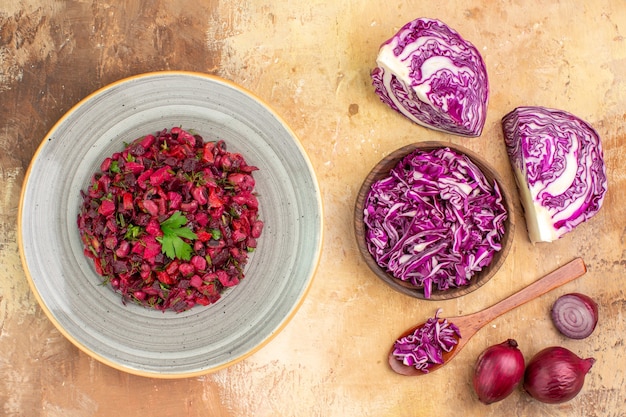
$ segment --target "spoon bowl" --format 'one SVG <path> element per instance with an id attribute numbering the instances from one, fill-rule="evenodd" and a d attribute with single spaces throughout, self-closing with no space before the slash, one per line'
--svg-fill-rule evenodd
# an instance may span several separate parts
<path id="1" fill-rule="evenodd" d="M 462 336 L 458 338 L 458 342 L 450 352 L 443 352 L 443 364 L 434 364 L 428 369 L 430 373 L 444 366 L 452 360 L 479 330 L 496 318 L 522 305 L 585 274 L 586 267 L 584 262 L 581 258 L 577 258 L 551 272 L 524 288 L 492 306 L 468 315 L 447 318 L 448 322 L 452 323 L 458 327 Z M 393 355 L 393 345 L 388 356 L 388 361 L 391 368 L 396 373 L 407 376 L 417 376 L 426 373 L 412 366 L 405 365 Z M 413 333 L 426 323 L 422 323 L 409 329 L 399 336 L 396 340 Z"/>

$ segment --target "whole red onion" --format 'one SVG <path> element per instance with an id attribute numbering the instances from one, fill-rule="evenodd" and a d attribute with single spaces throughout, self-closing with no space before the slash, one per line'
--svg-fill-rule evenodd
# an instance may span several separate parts
<path id="1" fill-rule="evenodd" d="M 480 401 L 485 404 L 490 404 L 501 400 L 510 395 L 520 382 L 524 374 L 524 368 L 525 364 L 523 355 L 518 348 L 517 342 L 511 338 L 499 344 L 491 346 L 482 352 L 478 357 L 474 372 L 473 383 L 474 389 Z"/>
<path id="2" fill-rule="evenodd" d="M 528 364 L 524 377 L 524 388 L 532 397 L 541 402 L 554 404 L 568 401 L 575 397 L 582 389 L 585 376 L 595 362 L 594 358 L 582 359 L 572 352 L 565 348 L 555 346 L 546 348 L 537 353 Z"/>

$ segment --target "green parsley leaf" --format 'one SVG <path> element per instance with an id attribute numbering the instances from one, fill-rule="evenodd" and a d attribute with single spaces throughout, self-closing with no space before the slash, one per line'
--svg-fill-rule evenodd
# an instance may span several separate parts
<path id="1" fill-rule="evenodd" d="M 187 219 L 180 211 L 176 211 L 167 219 L 160 224 L 161 231 L 163 232 L 163 236 L 156 239 L 161 245 L 163 253 L 171 259 L 177 258 L 183 260 L 190 260 L 192 252 L 192 248 L 190 244 L 183 240 L 182 238 L 193 240 L 197 239 L 197 235 L 192 230 L 187 227 L 182 227 L 187 223 Z"/>
<path id="2" fill-rule="evenodd" d="M 109 170 L 113 173 L 120 173 L 121 171 L 119 167 L 119 165 L 118 161 L 114 160 L 116 161 L 112 161 Z"/>

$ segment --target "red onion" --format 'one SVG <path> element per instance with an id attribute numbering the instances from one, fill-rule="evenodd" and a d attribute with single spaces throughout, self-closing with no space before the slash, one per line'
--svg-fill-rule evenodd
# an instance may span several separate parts
<path id="1" fill-rule="evenodd" d="M 577 339 L 582 339 L 588 337 L 594 330 L 596 326 L 598 318 L 598 307 L 596 302 L 588 296 L 580 293 L 570 293 L 559 297 L 552 306 L 551 314 L 552 320 L 556 328 L 564 335 L 570 338 Z"/>
<path id="2" fill-rule="evenodd" d="M 524 368 L 525 364 L 523 355 L 518 348 L 517 342 L 511 338 L 499 344 L 494 345 L 483 351 L 478 357 L 474 372 L 473 383 L 474 389 L 477 394 L 480 401 L 485 404 L 490 404 L 501 400 L 510 395 L 520 382 L 524 374 Z"/>
<path id="3" fill-rule="evenodd" d="M 579 393 L 583 386 L 585 376 L 595 362 L 594 358 L 583 359 L 567 349 L 562 347 L 548 347 L 537 353 L 528 364 L 524 377 L 524 388 L 532 397 L 541 402 L 554 404 L 569 401 Z"/>

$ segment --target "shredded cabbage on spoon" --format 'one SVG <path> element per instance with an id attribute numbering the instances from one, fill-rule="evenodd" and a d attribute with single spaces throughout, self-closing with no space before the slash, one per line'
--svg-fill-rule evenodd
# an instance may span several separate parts
<path id="1" fill-rule="evenodd" d="M 501 250 L 501 241 L 505 231 L 506 210 L 497 182 L 490 183 L 480 169 L 466 156 L 446 147 L 428 151 L 418 149 L 406 156 L 391 170 L 389 175 L 373 184 L 367 197 L 364 212 L 367 247 L 379 266 L 396 278 L 423 289 L 425 298 L 430 298 L 433 290 L 442 290 L 469 285 L 473 275 L 490 264 L 495 253 Z"/>
<path id="2" fill-rule="evenodd" d="M 453 323 L 444 318 L 439 320 L 440 309 L 438 309 L 434 317 L 430 318 L 421 326 L 411 333 L 395 341 L 392 353 L 396 359 L 400 361 L 406 366 L 414 367 L 424 373 L 428 373 L 433 365 L 444 363 L 443 352 L 449 352 L 458 344 L 458 340 L 461 336 L 459 328 Z"/>

